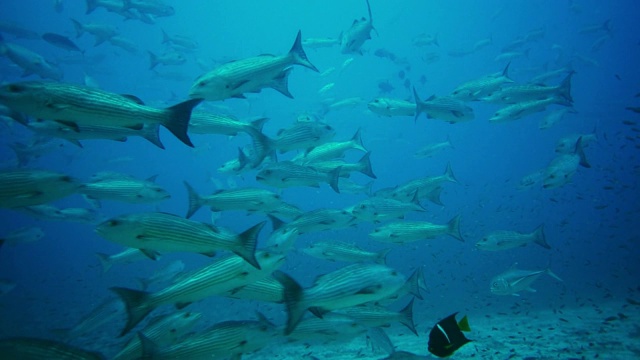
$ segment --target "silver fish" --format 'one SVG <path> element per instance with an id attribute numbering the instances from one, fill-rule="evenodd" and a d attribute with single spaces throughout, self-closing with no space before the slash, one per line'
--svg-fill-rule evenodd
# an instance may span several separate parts
<path id="1" fill-rule="evenodd" d="M 377 114 L 390 117 L 393 116 L 414 116 L 416 112 L 416 107 L 415 103 L 403 100 L 380 97 L 375 99 L 368 103 L 369 110 Z"/>
<path id="2" fill-rule="evenodd" d="M 80 186 L 79 182 L 73 178 L 67 175 L 43 170 L 4 170 L 0 172 L 0 208 L 15 208 L 42 204 L 63 198 L 76 192 Z"/>
<path id="3" fill-rule="evenodd" d="M 351 54 L 356 53 L 362 55 L 361 47 L 367 40 L 371 39 L 371 32 L 374 28 L 372 22 L 371 8 L 368 0 L 366 0 L 368 12 L 368 20 L 364 18 L 354 20 L 350 28 L 342 32 L 340 36 L 340 43 L 341 53 L 346 54 Z"/>
<path id="4" fill-rule="evenodd" d="M 193 146 L 187 134 L 191 111 L 202 100 L 192 99 L 163 110 L 143 105 L 127 97 L 98 89 L 72 84 L 31 81 L 9 84 L 0 87 L 0 102 L 15 110 L 37 118 L 55 120 L 76 128 L 81 125 L 104 125 L 137 128 L 141 128 L 146 124 L 159 124 L 164 126 L 186 145 Z"/>
<path id="5" fill-rule="evenodd" d="M 545 170 L 543 184 L 543 188 L 550 189 L 563 186 L 570 182 L 572 178 L 579 166 L 590 168 L 590 165 L 583 150 L 582 137 L 580 137 L 576 143 L 574 152 L 572 153 L 561 154 L 552 160 Z"/>
<path id="6" fill-rule="evenodd" d="M 364 250 L 356 245 L 339 241 L 321 241 L 310 244 L 307 248 L 303 249 L 304 253 L 317 258 L 332 261 L 357 262 L 362 262 L 373 261 L 377 263 L 384 264 L 386 263 L 386 257 L 390 250 L 389 248 L 378 252 L 372 252 Z"/>
<path id="7" fill-rule="evenodd" d="M 57 341 L 28 337 L 12 337 L 0 340 L 0 356 L 5 359 L 71 359 L 94 360 L 102 360 L 106 359 L 102 354 L 89 351 Z"/>
<path id="8" fill-rule="evenodd" d="M 520 247 L 528 245 L 526 244 L 534 243 L 547 249 L 551 248 L 547 242 L 544 232 L 544 226 L 542 224 L 531 233 L 522 233 L 514 231 L 508 231 L 504 230 L 491 232 L 478 241 L 475 245 L 477 249 L 489 251 L 498 251 Z"/>
<path id="9" fill-rule="evenodd" d="M 222 100 L 233 97 L 244 97 L 243 93 L 259 92 L 262 88 L 271 87 L 291 98 L 288 88 L 287 79 L 290 68 L 294 65 L 301 65 L 317 72 L 317 68 L 309 61 L 302 47 L 300 30 L 289 53 L 280 56 L 264 55 L 235 61 L 224 64 L 198 78 L 191 88 L 190 93 L 191 98 L 198 98 L 212 101 L 217 100 Z"/>
<path id="10" fill-rule="evenodd" d="M 473 120 L 474 116 L 473 109 L 460 100 L 450 96 L 437 97 L 434 95 L 422 102 L 414 87 L 413 91 L 416 104 L 415 121 L 421 113 L 425 113 L 429 119 L 433 118 L 443 120 L 450 123 L 454 123 Z"/>
<path id="11" fill-rule="evenodd" d="M 532 271 L 530 270 L 523 270 L 517 269 L 517 262 L 506 271 L 492 278 L 490 289 L 493 294 L 500 295 L 510 295 L 519 296 L 518 292 L 525 291 L 535 292 L 536 290 L 529 286 L 543 274 L 547 274 L 557 280 L 562 282 L 562 279 L 560 278 L 549 269 Z"/>
<path id="12" fill-rule="evenodd" d="M 415 241 L 434 238 L 443 235 L 449 235 L 460 241 L 465 242 L 460 232 L 460 216 L 458 215 L 451 219 L 447 224 L 441 225 L 420 221 L 409 221 L 390 223 L 376 229 L 368 235 L 378 241 L 402 244 Z"/>
<path id="13" fill-rule="evenodd" d="M 94 175 L 90 181 L 82 185 L 78 192 L 93 200 L 105 200 L 118 201 L 133 204 L 153 203 L 167 199 L 171 197 L 169 193 L 154 182 L 157 176 L 153 176 L 145 180 L 140 180 L 125 174 L 107 172 L 103 172 Z"/>

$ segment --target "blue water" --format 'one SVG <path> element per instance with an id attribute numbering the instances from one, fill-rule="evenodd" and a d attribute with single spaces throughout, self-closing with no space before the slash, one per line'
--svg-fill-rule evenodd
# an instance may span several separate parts
<path id="1" fill-rule="evenodd" d="M 425 300 L 416 304 L 417 322 L 422 335 L 439 319 L 457 310 L 470 315 L 470 321 L 524 302 L 534 309 L 572 307 L 589 298 L 596 303 L 639 296 L 640 180 L 640 116 L 624 108 L 640 106 L 638 62 L 640 52 L 636 5 L 633 1 L 403 1 L 371 0 L 375 31 L 363 47 L 364 55 L 342 55 L 338 48 L 305 49 L 310 60 L 321 72 L 334 66 L 337 70 L 326 78 L 297 65 L 289 78 L 292 100 L 271 89 L 239 99 L 203 104 L 200 108 L 234 115 L 241 119 L 268 116 L 264 131 L 269 136 L 292 124 L 300 113 L 315 113 L 322 108 L 318 90 L 330 82 L 336 82 L 330 94 L 335 100 L 360 96 L 365 102 L 355 107 L 331 111 L 322 119 L 337 129 L 335 140 L 347 140 L 359 127 L 377 176 L 373 190 L 399 185 L 415 178 L 442 174 L 449 162 L 460 184 L 445 184 L 442 196 L 444 207 L 425 202 L 428 212 L 407 214 L 406 219 L 443 223 L 460 213 L 464 244 L 446 236 L 393 247 L 387 263 L 407 275 L 416 268 L 423 268 L 428 288 Z M 99 9 L 86 16 L 84 2 L 65 1 L 62 13 L 55 12 L 50 1 L 2 1 L 0 20 L 10 20 L 38 33 L 53 32 L 66 35 L 85 50 L 85 59 L 39 40 L 19 39 L 3 33 L 5 40 L 19 44 L 61 65 L 65 82 L 82 83 L 86 72 L 105 90 L 136 95 L 151 106 L 166 107 L 186 99 L 193 80 L 205 72 L 197 63 L 209 65 L 265 53 L 282 54 L 289 50 L 299 28 L 303 37 L 336 37 L 356 19 L 367 15 L 365 1 L 173 1 L 175 16 L 159 17 L 153 26 Z M 93 225 L 37 220 L 18 212 L 0 209 L 0 236 L 22 226 L 40 226 L 47 234 L 40 242 L 0 248 L 0 276 L 17 283 L 15 290 L 0 298 L 0 337 L 16 336 L 51 337 L 50 329 L 70 326 L 109 295 L 111 286 L 136 287 L 134 277 L 147 276 L 172 260 L 181 259 L 193 270 L 211 262 L 206 256 L 168 253 L 157 263 L 146 260 L 128 265 L 117 265 L 103 277 L 95 252 L 116 253 L 123 248 L 97 236 Z M 83 180 L 100 171 L 116 171 L 143 179 L 158 174 L 157 183 L 171 193 L 172 198 L 152 205 L 133 205 L 104 201 L 100 213 L 106 217 L 135 212 L 160 211 L 184 215 L 188 207 L 184 179 L 205 195 L 223 185 L 270 187 L 255 182 L 255 170 L 236 177 L 218 173 L 216 169 L 250 142 L 246 134 L 231 138 L 219 135 L 190 135 L 196 147 L 190 149 L 162 128 L 160 136 L 167 149 L 162 150 L 137 137 L 122 143 L 103 140 L 84 141 L 81 149 L 63 141 L 26 167 L 61 171 Z M 528 57 L 515 57 L 510 66 L 511 77 L 519 83 L 565 64 L 556 62 L 556 44 L 568 55 L 575 53 L 592 60 L 573 59 L 574 74 L 571 92 L 577 112 L 548 130 L 537 129 L 544 112 L 506 123 L 492 124 L 487 121 L 501 105 L 473 101 L 474 121 L 454 125 L 421 116 L 415 123 L 411 117 L 384 118 L 368 111 L 365 103 L 379 96 L 413 100 L 411 91 L 397 75 L 401 69 L 421 96 L 446 95 L 462 83 L 503 69 L 507 61 L 494 61 L 503 46 L 533 30 L 543 28 L 544 36 L 523 46 L 530 49 Z M 590 134 L 595 129 L 598 139 L 584 150 L 592 168 L 579 168 L 571 183 L 556 189 L 516 189 L 521 177 L 550 164 L 558 138 L 574 133 Z M 257 308 L 279 324 L 285 321 L 283 305 L 210 298 L 192 305 L 194 311 L 204 312 L 201 328 L 223 320 L 252 319 Z M 563 284 L 543 276 L 534 285 L 538 293 L 524 293 L 520 298 L 495 296 L 489 292 L 489 280 L 516 262 L 524 269 L 543 269 L 548 266 L 564 280 Z M 483 235 L 496 230 L 531 231 L 543 223 L 551 251 L 534 245 L 500 252 L 479 252 L 473 246 Z M 161 78 L 149 70 L 147 51 L 163 53 L 161 30 L 190 37 L 200 45 L 183 66 L 158 66 L 159 73 L 170 73 L 178 79 Z M 336 194 L 325 183 L 319 188 L 284 188 L 282 198 L 306 211 L 321 208 L 344 208 L 364 199 L 366 195 Z M 141 49 L 136 55 L 106 43 L 95 47 L 91 34 L 76 38 L 71 20 L 111 24 Z M 317 240 L 348 240 L 372 251 L 389 247 L 367 237 L 376 225 L 365 222 L 353 228 L 302 235 L 295 246 L 300 249 Z M 282 269 L 307 286 L 317 276 L 343 266 L 293 252 Z M 31 133 L 17 124 L 0 127 L 0 163 L 12 166 L 15 156 L 7 144 L 30 141 Z M 118 321 L 93 336 L 105 342 L 87 346 L 111 356 L 122 340 L 114 338 L 125 323 Z M 239 231 L 267 219 L 263 216 L 231 212 L 223 213 L 217 224 Z M 579 29 L 611 19 L 612 36 L 597 51 L 590 51 L 599 34 L 579 34 Z M 429 143 L 444 141 L 448 136 L 455 146 L 426 159 L 415 159 L 412 153 Z M 23 81 L 20 71 L 0 57 L 1 82 Z M 471 48 L 478 40 L 491 37 L 491 45 L 464 57 L 449 57 L 448 51 Z M 440 46 L 415 47 L 411 40 L 420 33 L 437 34 Z M 410 70 L 372 53 L 385 48 L 410 63 Z M 54 202 L 57 207 L 89 207 L 79 195 Z M 395 89 L 389 94 L 379 94 L 378 83 L 388 81 Z M 422 60 L 427 52 L 436 52 L 440 59 L 430 64 Z M 192 219 L 209 222 L 209 212 L 201 210 Z M 351 178 L 362 185 L 370 180 L 358 173 Z M 268 225 L 260 236 L 262 244 L 272 230 Z M 72 56 L 81 61 L 68 64 L 61 59 Z M 623 125 L 623 119 L 636 122 L 636 126 Z M 349 154 L 347 159 L 357 161 L 358 154 Z M 347 58 L 353 62 L 340 71 Z M 279 156 L 284 161 L 295 154 Z"/>

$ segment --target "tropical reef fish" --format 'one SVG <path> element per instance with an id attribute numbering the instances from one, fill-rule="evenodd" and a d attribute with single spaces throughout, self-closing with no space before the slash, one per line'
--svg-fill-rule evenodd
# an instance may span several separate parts
<path id="1" fill-rule="evenodd" d="M 54 83 L 38 81 L 30 81 L 8 84 L 0 87 L 0 102 L 15 110 L 37 118 L 56 120 L 64 124 L 77 128 L 82 125 L 105 125 L 135 128 L 141 128 L 146 124 L 160 124 L 164 126 L 186 145 L 194 147 L 186 133 L 190 118 L 191 110 L 202 101 L 198 99 L 188 100 L 163 110 L 150 107 L 133 100 L 129 97 L 89 87 L 65 83 Z"/>
<path id="2" fill-rule="evenodd" d="M 466 338 L 462 331 L 467 332 L 471 331 L 469 326 L 467 316 L 463 317 L 458 323 L 455 318 L 457 312 L 456 312 L 436 323 L 431 330 L 429 334 L 428 348 L 429 352 L 438 357 L 449 357 L 456 351 L 466 344 L 472 341 Z"/>
<path id="3" fill-rule="evenodd" d="M 500 231 L 495 231 L 483 237 L 476 245 L 477 249 L 489 251 L 497 251 L 515 248 L 525 246 L 530 243 L 534 243 L 547 249 L 551 248 L 547 242 L 544 232 L 544 226 L 542 224 L 531 233 L 522 233 L 514 231 L 508 231 L 504 230 Z"/>
<path id="4" fill-rule="evenodd" d="M 519 296 L 519 292 L 524 291 L 535 292 L 537 291 L 529 286 L 535 281 L 543 274 L 546 274 L 561 282 L 564 281 L 556 275 L 548 268 L 544 270 L 521 270 L 517 268 L 517 263 L 515 263 L 506 271 L 492 278 L 490 287 L 491 293 L 498 295 L 510 295 Z"/>
<path id="5" fill-rule="evenodd" d="M 317 72 L 317 68 L 309 61 L 302 47 L 300 30 L 289 53 L 280 56 L 268 55 L 262 55 L 226 63 L 198 78 L 191 88 L 190 97 L 212 101 L 225 99 L 233 97 L 244 98 L 244 93 L 255 93 L 266 87 L 271 87 L 288 97 L 292 97 L 288 89 L 288 75 L 293 65 L 301 65 Z"/>

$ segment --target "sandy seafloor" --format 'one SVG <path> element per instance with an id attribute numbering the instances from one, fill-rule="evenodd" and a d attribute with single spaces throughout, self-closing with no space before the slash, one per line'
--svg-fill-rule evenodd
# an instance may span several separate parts
<path id="1" fill-rule="evenodd" d="M 623 300 L 601 304 L 597 307 L 585 306 L 577 308 L 566 308 L 556 312 L 548 310 L 523 313 L 506 313 L 492 314 L 481 317 L 469 313 L 469 321 L 473 332 L 466 334 L 468 338 L 475 340 L 456 352 L 451 358 L 462 359 L 525 359 L 529 360 L 558 359 L 640 359 L 640 326 L 637 320 L 640 313 L 640 306 L 629 305 Z M 366 341 L 366 336 L 361 336 L 348 342 L 317 345 L 294 344 L 266 348 L 256 353 L 243 356 L 243 359 L 303 359 L 315 357 L 319 359 L 383 359 L 387 355 L 381 352 L 373 352 Z M 426 324 L 416 323 L 420 336 L 417 337 L 399 326 L 390 328 L 386 331 L 398 349 L 433 358 L 437 358 L 427 352 L 428 330 Z M 606 321 L 604 320 L 614 316 L 618 319 Z M 620 319 L 619 313 L 629 318 Z"/>
<path id="2" fill-rule="evenodd" d="M 625 299 L 613 299 L 596 305 L 588 299 L 576 307 L 565 307 L 554 310 L 527 310 L 527 300 L 524 296 L 513 299 L 513 306 L 505 312 L 481 314 L 475 312 L 467 313 L 472 332 L 465 334 L 472 342 L 461 348 L 450 359 L 512 359 L 516 360 L 573 359 L 592 359 L 623 360 L 640 359 L 640 326 L 637 320 L 640 316 L 640 305 L 629 304 Z M 385 359 L 388 355 L 379 349 L 373 350 L 365 334 L 345 341 L 332 341 L 328 343 L 276 343 L 256 352 L 242 355 L 242 359 L 258 360 L 267 359 Z M 428 333 L 433 324 L 421 319 L 428 314 L 417 314 L 414 318 L 419 336 L 415 336 L 404 326 L 397 324 L 385 329 L 398 351 L 407 351 L 428 358 L 437 358 L 427 352 Z M 108 359 L 120 350 L 120 345 L 115 343 L 111 331 L 97 331 L 87 338 L 74 341 L 75 345 L 102 352 Z M 95 346 L 103 341 L 105 346 Z M 458 320 L 465 314 L 460 313 Z"/>

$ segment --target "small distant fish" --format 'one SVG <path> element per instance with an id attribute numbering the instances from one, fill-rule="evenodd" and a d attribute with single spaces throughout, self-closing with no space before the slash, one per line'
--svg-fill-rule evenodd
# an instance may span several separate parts
<path id="1" fill-rule="evenodd" d="M 44 231 L 39 227 L 33 226 L 28 227 L 22 227 L 12 231 L 1 237 L 1 238 L 7 245 L 14 246 L 18 244 L 22 244 L 35 242 L 43 238 L 45 235 Z"/>
<path id="2" fill-rule="evenodd" d="M 95 37 L 95 42 L 94 46 L 98 46 L 111 38 L 118 35 L 119 33 L 115 28 L 109 25 L 100 24 L 96 23 L 90 23 L 84 24 L 74 19 L 71 19 L 74 25 L 76 32 L 78 38 L 84 34 L 85 32 L 89 33 Z"/>
<path id="3" fill-rule="evenodd" d="M 79 48 L 75 43 L 65 36 L 53 33 L 46 33 L 42 35 L 42 39 L 51 44 L 60 48 L 71 51 L 75 51 L 83 53 L 85 52 Z"/>
<path id="4" fill-rule="evenodd" d="M 489 251 L 499 251 L 524 246 L 530 243 L 534 243 L 547 249 L 551 248 L 547 242 L 544 232 L 544 226 L 542 224 L 531 233 L 523 233 L 512 231 L 495 231 L 483 237 L 476 245 L 477 249 Z"/>
<path id="5" fill-rule="evenodd" d="M 118 253 L 109 255 L 102 253 L 96 253 L 96 254 L 102 266 L 103 271 L 102 272 L 103 274 L 109 271 L 114 264 L 123 264 L 132 263 L 139 260 L 146 258 L 159 259 L 161 254 L 154 252 L 150 255 L 143 253 L 140 249 L 134 248 L 128 248 Z"/>
<path id="6" fill-rule="evenodd" d="M 149 69 L 154 69 L 157 65 L 161 64 L 165 66 L 176 65 L 180 65 L 184 64 L 187 60 L 183 54 L 174 51 L 161 54 L 162 55 L 157 55 L 150 51 L 148 51 L 150 62 Z"/>
<path id="7" fill-rule="evenodd" d="M 162 28 L 163 39 L 162 44 L 170 44 L 178 47 L 184 50 L 191 51 L 198 49 L 198 43 L 188 37 L 180 35 L 174 35 L 172 36 L 168 34 Z"/>
<path id="8" fill-rule="evenodd" d="M 566 114 L 570 113 L 574 114 L 578 112 L 572 107 L 566 107 L 561 109 L 552 111 L 545 115 L 543 119 L 539 122 L 539 129 L 547 129 L 560 122 L 564 118 Z"/>
<path id="9" fill-rule="evenodd" d="M 309 38 L 302 40 L 302 45 L 306 48 L 310 48 L 314 49 L 328 47 L 332 47 L 336 45 L 340 44 L 340 39 L 334 38 Z"/>
<path id="10" fill-rule="evenodd" d="M 414 157 L 418 159 L 429 157 L 433 156 L 436 153 L 445 149 L 454 148 L 449 138 L 443 142 L 437 143 L 433 143 L 425 146 L 421 148 L 414 153 Z"/>
<path id="11" fill-rule="evenodd" d="M 525 291 L 535 292 L 536 290 L 529 286 L 543 274 L 546 274 L 561 282 L 564 281 L 560 278 L 549 269 L 541 270 L 521 270 L 517 269 L 517 262 L 506 271 L 494 277 L 491 281 L 490 289 L 493 294 L 500 295 L 510 295 L 519 296 L 518 292 Z"/>
<path id="12" fill-rule="evenodd" d="M 389 93 L 393 91 L 395 89 L 388 80 L 384 80 L 386 81 L 380 81 L 378 84 L 378 89 L 383 93 Z"/>
<path id="13" fill-rule="evenodd" d="M 430 45 L 434 45 L 439 47 L 438 36 L 438 34 L 432 34 L 422 33 L 413 38 L 412 42 L 414 46 L 421 47 Z"/>
<path id="14" fill-rule="evenodd" d="M 4 20 L 0 20 L 0 33 L 4 33 L 13 35 L 17 38 L 30 39 L 36 39 L 40 37 L 37 32 L 27 29 L 16 23 Z"/>
<path id="15" fill-rule="evenodd" d="M 390 249 L 383 250 L 378 252 L 372 252 L 362 249 L 356 245 L 338 241 L 321 241 L 310 244 L 303 252 L 314 257 L 331 261 L 360 262 L 372 261 L 383 264 L 386 264 L 386 257 Z"/>
<path id="16" fill-rule="evenodd" d="M 436 323 L 431 330 L 429 334 L 428 348 L 429 352 L 438 357 L 449 357 L 456 351 L 466 344 L 472 341 L 466 338 L 462 331 L 467 332 L 471 331 L 467 317 L 463 317 L 458 323 L 455 318 L 457 312 L 456 312 Z"/>

